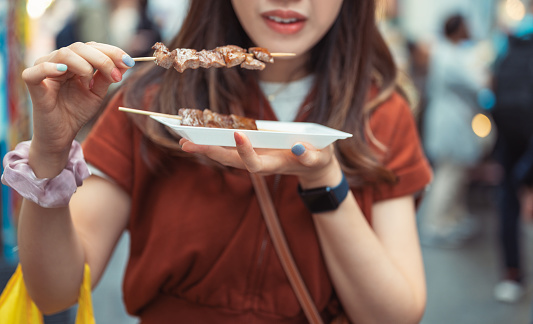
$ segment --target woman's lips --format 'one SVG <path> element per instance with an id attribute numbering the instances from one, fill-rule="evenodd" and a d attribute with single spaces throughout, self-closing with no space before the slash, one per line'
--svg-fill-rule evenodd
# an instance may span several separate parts
<path id="1" fill-rule="evenodd" d="M 266 12 L 261 15 L 267 26 L 276 32 L 283 34 L 294 34 L 300 31 L 304 26 L 307 18 L 304 16 L 294 11 L 290 10 L 278 10 L 280 9 Z"/>

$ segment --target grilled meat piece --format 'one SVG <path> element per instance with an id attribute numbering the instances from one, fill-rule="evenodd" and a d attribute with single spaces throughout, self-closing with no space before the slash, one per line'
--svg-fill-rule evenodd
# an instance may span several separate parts
<path id="1" fill-rule="evenodd" d="M 225 45 L 227 46 L 222 46 L 215 48 L 215 51 L 222 53 L 225 59 L 225 63 L 228 68 L 236 66 L 244 62 L 246 58 L 246 51 L 242 48 L 238 46 L 234 45 Z"/>
<path id="2" fill-rule="evenodd" d="M 264 48 L 258 47 L 250 47 L 248 51 L 253 54 L 255 58 L 263 62 L 270 63 L 274 63 L 274 59 L 268 50 Z"/>
<path id="3" fill-rule="evenodd" d="M 203 110 L 203 115 L 204 127 L 221 128 L 233 128 L 232 125 L 232 120 L 230 116 L 217 113 L 212 111 L 208 109 L 204 109 L 206 110 Z"/>
<path id="4" fill-rule="evenodd" d="M 241 65 L 241 67 L 246 69 L 253 70 L 263 70 L 266 66 L 266 64 L 257 59 L 256 59 L 251 56 L 247 56 L 245 60 Z"/>
<path id="5" fill-rule="evenodd" d="M 204 68 L 208 68 L 213 67 L 217 68 L 226 66 L 225 59 L 222 53 L 215 51 L 209 50 L 205 50 L 204 48 L 204 50 L 197 52 L 200 64 L 200 67 Z"/>
<path id="6" fill-rule="evenodd" d="M 202 127 L 204 126 L 203 117 L 203 112 L 198 109 L 182 108 L 178 110 L 178 115 L 182 117 L 181 121 L 181 125 L 186 126 L 198 126 Z"/>
<path id="7" fill-rule="evenodd" d="M 200 61 L 196 50 L 192 49 L 176 49 L 171 52 L 173 56 L 174 62 L 173 66 L 178 72 L 182 72 L 187 69 L 197 69 L 200 65 Z"/>
<path id="8" fill-rule="evenodd" d="M 174 61 L 172 56 L 170 52 L 166 46 L 162 43 L 160 42 L 156 42 L 151 48 L 155 50 L 153 56 L 156 57 L 155 63 L 159 66 L 164 67 L 162 68 L 168 69 L 173 66 Z"/>
<path id="9" fill-rule="evenodd" d="M 246 53 L 246 50 L 243 48 L 239 46 L 235 45 L 227 45 L 223 46 L 220 46 L 215 48 L 215 51 L 221 52 L 223 53 L 231 51 L 232 52 L 237 52 Z"/>
<path id="10" fill-rule="evenodd" d="M 232 127 L 234 129 L 236 129 L 257 130 L 257 126 L 255 120 L 251 118 L 240 116 L 236 116 L 238 115 L 231 114 L 230 116 L 233 122 Z"/>
<path id="11" fill-rule="evenodd" d="M 177 114 L 182 117 L 181 122 L 181 126 L 193 126 L 217 128 L 237 129 L 258 130 L 254 119 L 235 115 L 233 114 L 227 115 L 214 112 L 208 109 L 202 110 L 190 108 L 180 108 Z"/>

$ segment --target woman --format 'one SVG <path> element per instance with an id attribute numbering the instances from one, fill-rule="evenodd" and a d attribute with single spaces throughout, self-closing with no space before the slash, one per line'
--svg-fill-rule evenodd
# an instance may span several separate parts
<path id="1" fill-rule="evenodd" d="M 187 322 L 207 322 L 304 323 L 305 317 L 269 240 L 248 172 L 265 175 L 294 257 L 318 310 L 326 321 L 344 311 L 354 323 L 417 323 L 425 307 L 425 280 L 415 224 L 415 195 L 429 182 L 430 170 L 421 149 L 412 114 L 405 100 L 395 90 L 395 66 L 374 22 L 375 1 L 317 1 L 216 0 L 192 2 L 187 20 L 169 48 L 211 49 L 229 43 L 246 48 L 256 44 L 273 52 L 293 52 L 295 57 L 277 60 L 261 72 L 232 68 L 186 70 L 183 74 L 148 64 L 129 77 L 119 92 L 114 96 L 82 147 L 87 161 L 100 174 L 88 177 L 70 201 L 59 201 L 60 208 L 45 208 L 26 198 L 19 220 L 20 259 L 30 294 L 43 311 L 54 312 L 75 303 L 85 261 L 90 265 L 93 282 L 98 282 L 117 241 L 125 229 L 131 234 L 130 256 L 124 283 L 124 297 L 127 309 L 144 323 Z M 119 81 L 133 62 L 122 50 L 106 44 L 74 44 L 42 58 L 22 73 L 34 101 L 34 135 L 30 146 L 28 163 L 38 178 L 54 178 L 66 167 L 72 141 L 81 126 L 98 111 L 110 84 Z M 198 145 L 178 137 L 160 124 L 145 117 L 133 117 L 117 110 L 119 105 L 175 114 L 180 107 L 208 108 L 219 113 L 233 113 L 259 119 L 275 119 L 279 115 L 294 115 L 294 121 L 313 121 L 354 134 L 352 138 L 319 150 L 306 143 L 296 143 L 291 150 L 254 150 L 245 135 L 235 132 L 236 149 Z M 352 189 L 326 212 L 307 210 L 297 191 L 338 186 L 346 177 Z M 288 88 L 290 100 L 269 104 L 262 89 L 276 84 Z"/>

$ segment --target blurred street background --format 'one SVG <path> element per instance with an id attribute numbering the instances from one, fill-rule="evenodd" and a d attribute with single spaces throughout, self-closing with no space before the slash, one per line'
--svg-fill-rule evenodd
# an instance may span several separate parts
<path id="1" fill-rule="evenodd" d="M 423 144 L 435 172 L 434 181 L 427 191 L 417 214 L 427 276 L 428 302 L 423 324 L 532 324 L 533 284 L 533 140 L 533 54 L 533 0 L 379 0 L 378 18 L 380 27 L 402 72 L 399 80 L 403 90 L 411 102 L 418 123 Z M 98 41 L 119 46 L 133 57 L 151 55 L 151 45 L 156 41 L 168 42 L 179 29 L 187 11 L 188 0 L 0 0 L 0 158 L 20 141 L 31 139 L 31 103 L 20 76 L 25 67 L 32 65 L 36 59 L 72 42 Z M 124 309 L 121 290 L 122 275 L 128 254 L 128 237 L 126 233 L 119 244 L 102 280 L 92 295 L 97 324 L 137 323 Z M 6 186 L 0 186 L 0 290 L 4 286 L 17 264 L 16 219 L 20 198 Z M 75 309 L 45 318 L 46 323 L 74 323 Z M 83 131 L 78 138 L 83 141 Z"/>

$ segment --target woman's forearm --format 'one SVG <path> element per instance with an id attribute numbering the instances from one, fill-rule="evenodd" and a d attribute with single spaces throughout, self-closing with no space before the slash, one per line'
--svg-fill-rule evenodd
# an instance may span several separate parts
<path id="1" fill-rule="evenodd" d="M 43 313 L 53 313 L 64 309 L 74 304 L 77 300 L 80 285 L 83 277 L 84 253 L 81 242 L 75 231 L 68 207 L 58 208 L 44 208 L 24 199 L 18 221 L 18 241 L 20 261 L 29 294 L 36 303 Z"/>
<path id="2" fill-rule="evenodd" d="M 353 196 L 350 193 L 346 200 L 336 211 L 325 214 L 316 214 L 314 219 L 327 265 L 338 295 L 348 315 L 359 323 L 419 323 L 425 307 L 425 287 L 423 273 L 421 278 L 413 278 L 413 273 L 407 274 L 402 269 L 392 258 L 365 219 Z"/>

